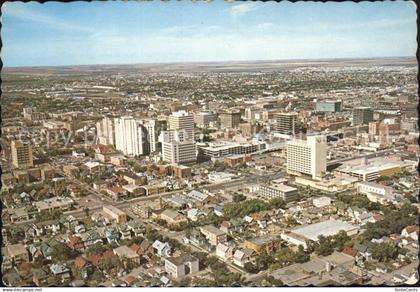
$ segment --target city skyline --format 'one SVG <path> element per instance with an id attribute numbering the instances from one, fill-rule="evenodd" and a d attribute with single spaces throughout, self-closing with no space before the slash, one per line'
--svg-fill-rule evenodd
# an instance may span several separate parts
<path id="1" fill-rule="evenodd" d="M 3 43 L 2 60 L 5 67 L 82 65 L 117 64 L 218 62 L 231 61 L 325 59 L 391 57 L 414 57 L 416 50 L 416 15 L 414 2 L 348 3 L 291 3 L 287 2 L 275 3 L 250 2 L 236 3 L 219 1 L 208 3 L 173 2 L 119 3 L 48 3 L 40 5 L 36 3 L 7 3 L 3 7 L 3 26 L 2 33 Z"/>

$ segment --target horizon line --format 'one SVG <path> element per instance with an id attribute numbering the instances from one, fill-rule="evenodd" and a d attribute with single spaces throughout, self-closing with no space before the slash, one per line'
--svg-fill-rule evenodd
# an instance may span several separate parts
<path id="1" fill-rule="evenodd" d="M 124 63 L 109 63 L 75 64 L 49 65 L 38 65 L 6 66 L 2 66 L 2 69 L 14 69 L 37 68 L 54 68 L 75 66 L 79 67 L 98 66 L 121 66 L 144 65 L 163 65 L 186 64 L 195 64 L 218 63 L 231 63 L 254 62 L 268 62 L 291 61 L 318 61 L 341 60 L 355 60 L 378 59 L 407 58 L 415 58 L 418 56 L 414 55 L 415 56 L 402 56 L 362 57 L 348 57 L 314 58 L 306 58 L 276 59 L 242 60 L 234 60 L 212 61 L 191 61 L 155 62 L 146 62 Z"/>

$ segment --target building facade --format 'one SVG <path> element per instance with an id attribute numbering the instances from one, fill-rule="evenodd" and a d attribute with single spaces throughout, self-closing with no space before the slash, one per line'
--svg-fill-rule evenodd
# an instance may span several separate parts
<path id="1" fill-rule="evenodd" d="M 138 120 L 130 116 L 123 117 L 114 119 L 115 129 L 116 149 L 122 152 L 126 155 L 135 155 L 133 156 L 144 155 L 150 153 L 149 141 L 147 130 L 145 126 Z"/>
<path id="2" fill-rule="evenodd" d="M 326 170 L 326 138 L 323 136 L 309 136 L 305 140 L 295 139 L 287 142 L 287 171 L 289 174 L 300 175 L 310 175 L 314 178 L 322 177 Z"/>
<path id="3" fill-rule="evenodd" d="M 32 148 L 28 143 L 23 143 L 19 141 L 13 141 L 12 140 L 11 145 L 12 165 L 17 168 L 22 168 L 33 167 L 33 163 Z"/>
<path id="4" fill-rule="evenodd" d="M 352 117 L 353 123 L 353 125 L 357 125 L 368 124 L 373 121 L 373 112 L 372 108 L 368 107 L 357 107 L 353 109 Z"/>
<path id="5" fill-rule="evenodd" d="M 297 113 L 276 113 L 275 116 L 276 123 L 274 126 L 274 130 L 282 134 L 290 135 L 294 135 L 297 131 L 296 123 L 297 121 Z"/>
<path id="6" fill-rule="evenodd" d="M 115 145 L 114 123 L 113 119 L 109 117 L 108 117 L 104 117 L 102 120 L 96 123 L 97 135 L 97 139 L 99 144 L 108 145 Z"/>

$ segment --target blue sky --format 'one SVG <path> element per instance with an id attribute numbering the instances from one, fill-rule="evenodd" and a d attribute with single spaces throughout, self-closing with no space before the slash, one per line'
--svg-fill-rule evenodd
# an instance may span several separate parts
<path id="1" fill-rule="evenodd" d="M 4 66 L 31 66 L 87 64 L 115 64 L 169 62 L 191 62 L 210 61 L 336 58 L 406 56 L 415 56 L 417 45 L 416 8 L 414 2 L 402 1 L 368 2 L 358 3 L 268 2 L 229 2 L 216 0 L 208 3 L 172 0 L 168 2 L 162 1 L 144 2 L 80 2 L 66 3 L 50 2 L 46 4 L 13 2 L 2 5 L 2 36 L 3 46 L 1 55 Z"/>

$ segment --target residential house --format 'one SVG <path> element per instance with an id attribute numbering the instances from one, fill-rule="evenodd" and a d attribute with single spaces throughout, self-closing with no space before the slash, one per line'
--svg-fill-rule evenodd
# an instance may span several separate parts
<path id="1" fill-rule="evenodd" d="M 126 240 L 131 239 L 132 235 L 131 234 L 131 229 L 126 225 L 118 225 L 118 229 L 121 235 L 121 239 Z"/>
<path id="2" fill-rule="evenodd" d="M 74 264 L 77 270 L 80 274 L 83 279 L 86 279 L 92 271 L 93 265 L 86 259 L 80 256 L 76 258 Z"/>
<path id="3" fill-rule="evenodd" d="M 129 226 L 128 227 L 134 235 L 135 237 L 142 236 L 144 236 L 143 235 L 145 231 L 145 227 L 141 221 L 130 221 L 127 226 Z"/>
<path id="4" fill-rule="evenodd" d="M 234 252 L 233 259 L 233 263 L 238 266 L 243 267 L 244 267 L 246 263 L 251 263 L 255 262 L 255 260 L 256 254 L 254 250 L 246 248 L 242 249 L 238 249 Z"/>
<path id="5" fill-rule="evenodd" d="M 207 211 L 202 210 L 195 208 L 194 208 L 187 211 L 187 216 L 190 220 L 195 221 L 200 220 L 198 219 L 203 218 L 208 215 L 209 212 Z"/>
<path id="6" fill-rule="evenodd" d="M 369 260 L 370 259 L 372 255 L 368 246 L 364 244 L 359 244 L 357 243 L 353 245 L 353 249 L 357 250 L 360 254 L 365 260 Z"/>
<path id="7" fill-rule="evenodd" d="M 49 271 L 45 268 L 33 268 L 32 271 L 32 275 L 33 275 L 32 279 L 36 286 L 40 287 L 44 287 L 47 286 L 47 282 L 49 275 Z"/>
<path id="8" fill-rule="evenodd" d="M 25 262 L 29 262 L 29 253 L 25 246 L 19 243 L 17 244 L 8 245 L 6 248 L 7 255 L 3 255 L 9 257 L 15 266 L 19 266 L 21 263 Z"/>
<path id="9" fill-rule="evenodd" d="M 171 252 L 171 246 L 166 242 L 162 242 L 158 240 L 156 240 L 153 244 L 154 253 L 158 256 L 161 257 L 166 257 L 170 256 Z"/>
<path id="10" fill-rule="evenodd" d="M 152 257 L 154 254 L 154 250 L 153 243 L 146 239 L 141 242 L 140 247 L 139 254 L 143 256 L 144 255 L 150 257 Z"/>
<path id="11" fill-rule="evenodd" d="M 50 270 L 54 276 L 54 277 L 61 278 L 62 283 L 63 282 L 70 279 L 71 277 L 70 270 L 67 266 L 66 264 L 53 264 L 50 266 Z"/>
<path id="12" fill-rule="evenodd" d="M 67 240 L 67 245 L 70 249 L 74 250 L 78 250 L 86 248 L 85 247 L 84 243 L 80 235 L 70 235 Z"/>
<path id="13" fill-rule="evenodd" d="M 137 253 L 127 246 L 123 245 L 125 246 L 119 246 L 119 247 L 114 249 L 114 254 L 118 256 L 121 260 L 129 261 L 136 264 L 140 264 L 140 257 Z"/>
<path id="14" fill-rule="evenodd" d="M 217 256 L 224 260 L 228 260 L 232 259 L 234 252 L 234 245 L 229 244 L 225 243 L 219 243 L 216 247 L 216 256 Z"/>

